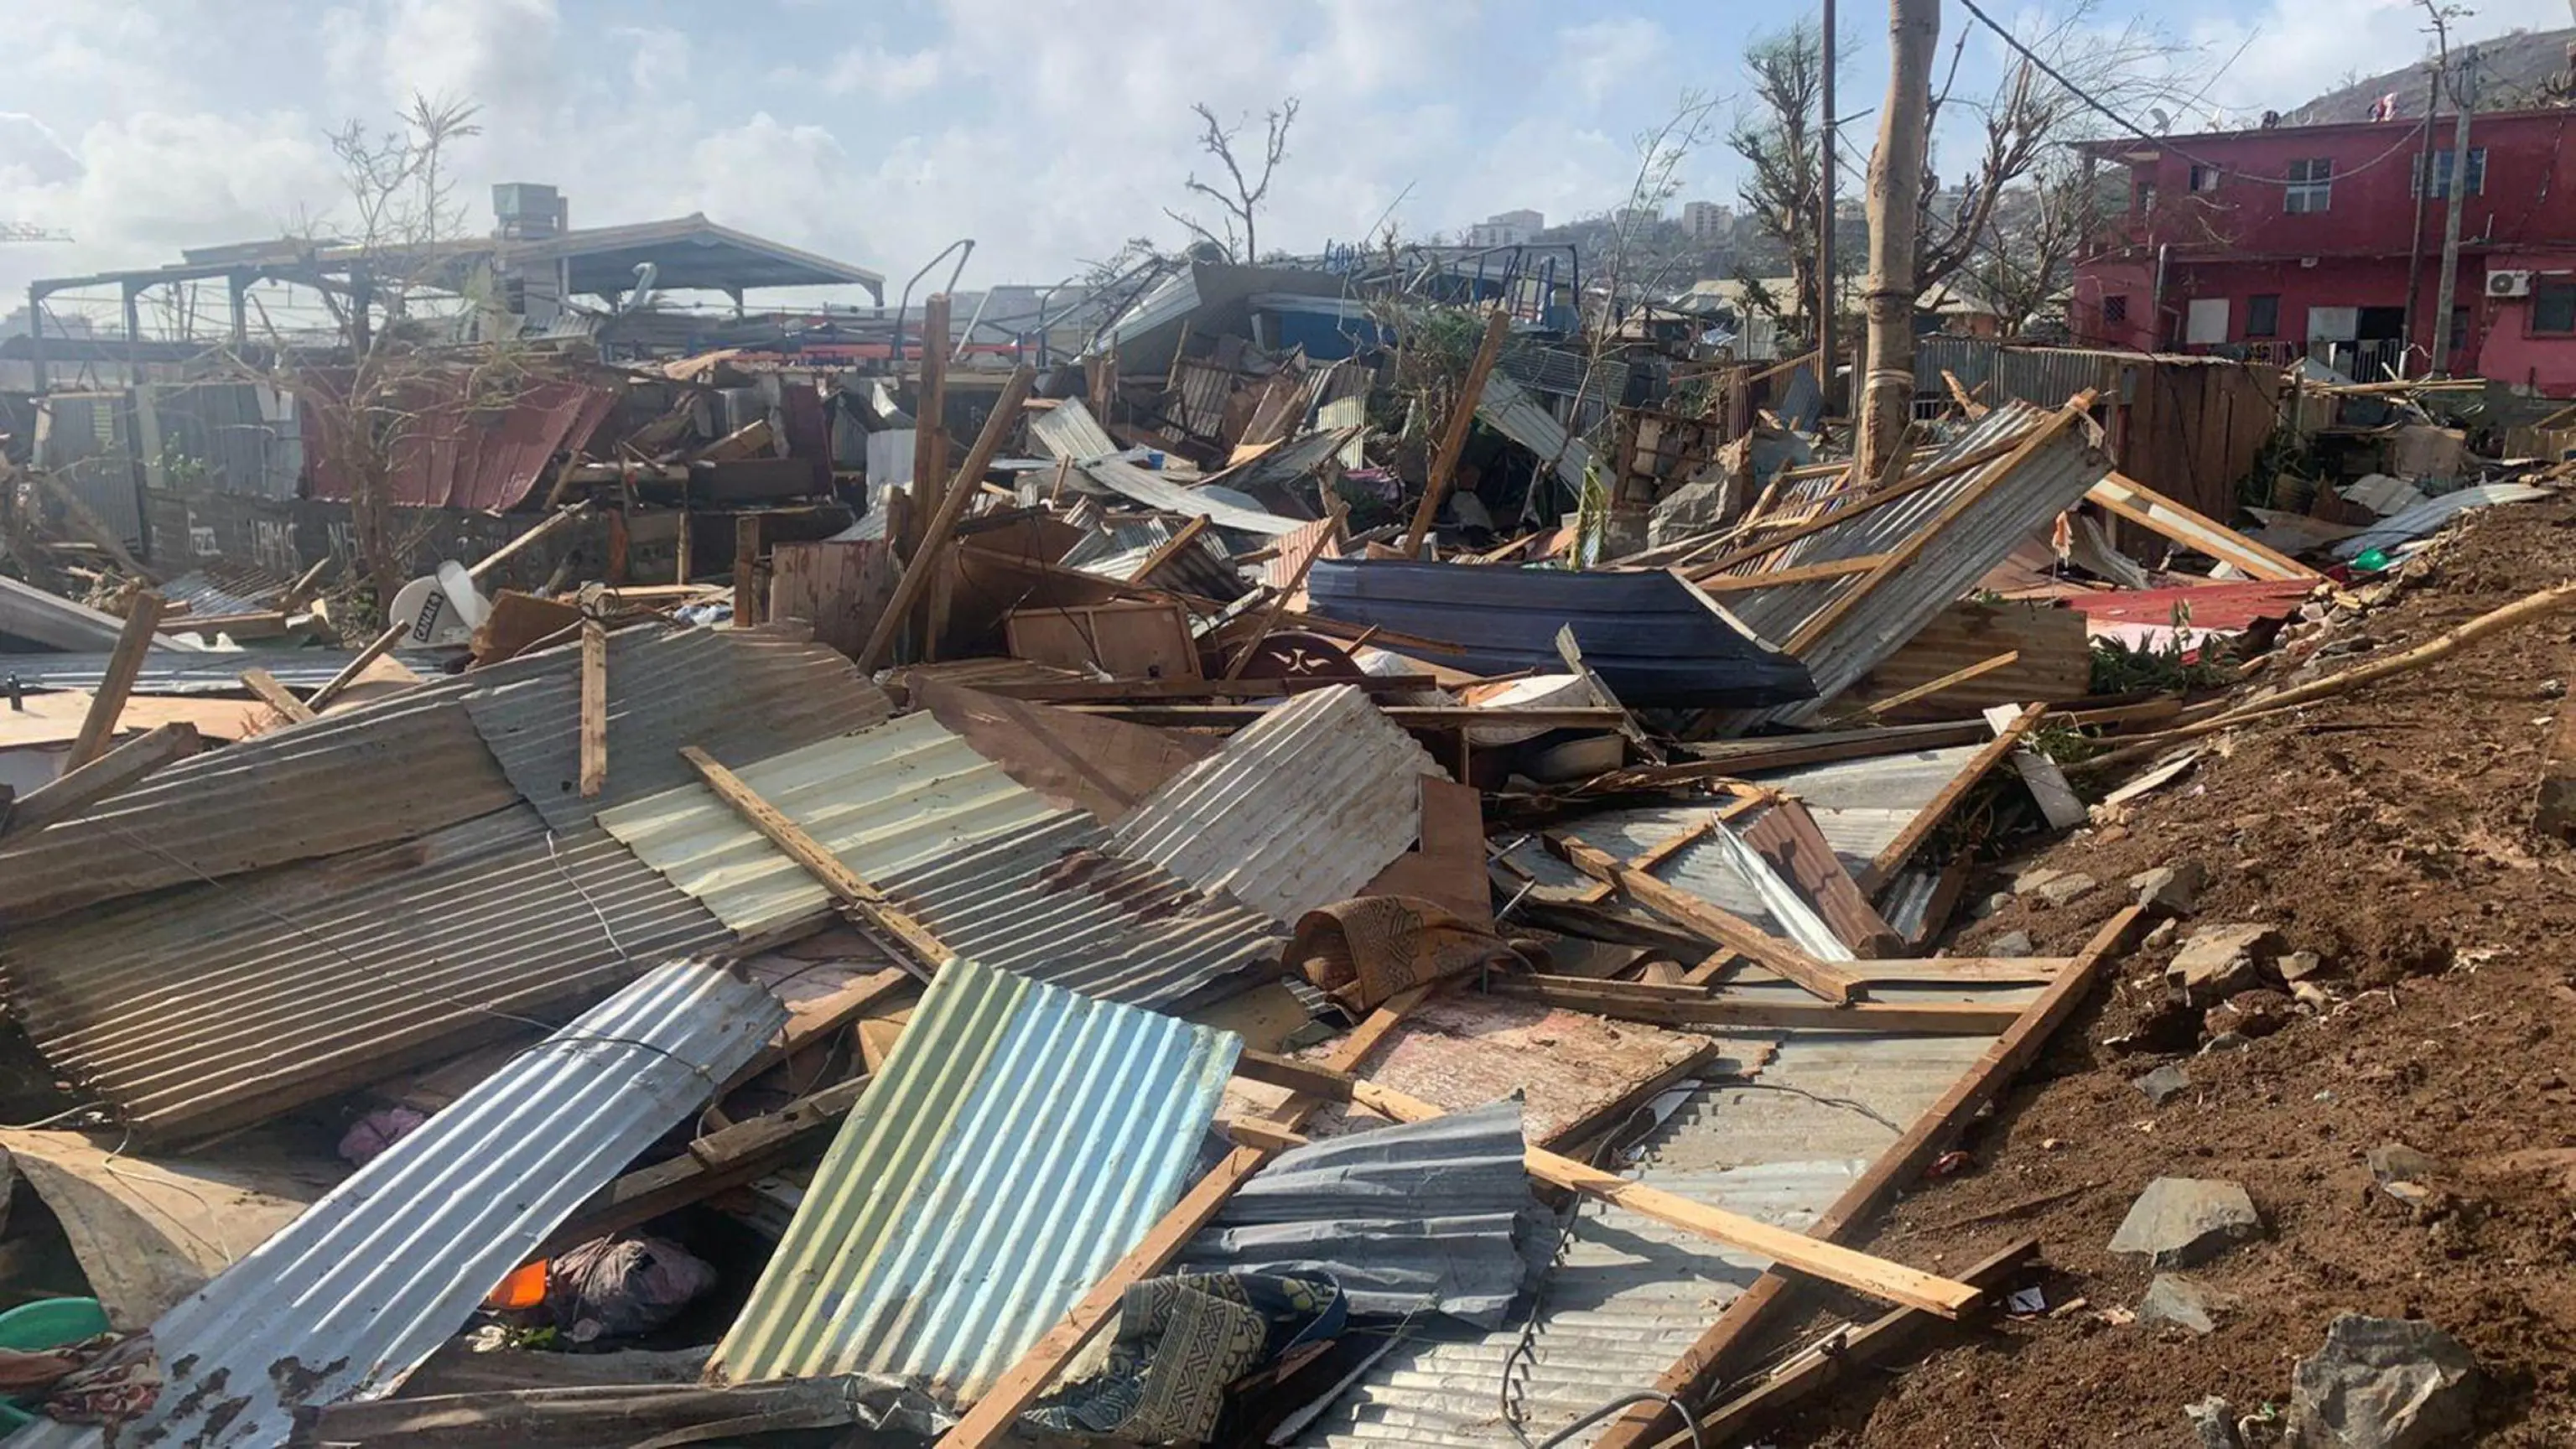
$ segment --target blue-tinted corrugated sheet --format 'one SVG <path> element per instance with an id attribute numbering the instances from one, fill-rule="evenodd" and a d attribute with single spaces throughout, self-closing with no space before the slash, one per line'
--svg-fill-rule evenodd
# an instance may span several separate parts
<path id="1" fill-rule="evenodd" d="M 659 967 L 517 1058 L 364 1167 L 279 1233 L 157 1320 L 151 1329 L 166 1376 L 154 1410 L 120 1427 L 117 1443 L 213 1446 L 285 1444 L 295 1406 L 385 1396 L 467 1320 L 483 1297 L 581 1204 L 748 1061 L 786 1020 L 786 1009 L 764 989 L 709 964 L 681 961 Z M 12 1443 L 94 1444 L 98 1430 L 52 1425 Z"/>
<path id="2" fill-rule="evenodd" d="M 1560 628 L 1571 623 L 1587 662 L 1627 705 L 1752 706 L 1804 700 L 1814 694 L 1805 666 L 1732 626 L 1689 587 L 1664 571 L 1586 572 L 1378 560 L 1319 560 L 1306 581 L 1314 612 L 1325 617 L 1458 645 L 1454 652 L 1408 645 L 1406 653 L 1441 664 L 1486 674 L 1563 669 L 1554 641 Z"/>
<path id="3" fill-rule="evenodd" d="M 912 1381 L 952 1407 L 972 1402 L 1146 1233 L 1180 1194 L 1240 1046 L 1235 1036 L 1149 1012 L 1100 1002 L 962 960 L 942 968 L 878 1076 L 831 1146 L 769 1266 L 709 1365 L 711 1380 L 738 1382 L 859 1372 Z"/>
<path id="4" fill-rule="evenodd" d="M 1234 1192 L 1216 1218 L 1183 1250 L 1178 1267 L 1195 1271 L 1328 1276 L 1341 1287 L 1354 1314 L 1400 1317 L 1431 1308 L 1485 1328 L 1498 1327 L 1520 1287 L 1526 1264 L 1514 1231 L 1536 1207 L 1528 1186 L 1520 1104 L 1506 1100 L 1472 1110 L 1318 1141 L 1284 1154 Z"/>

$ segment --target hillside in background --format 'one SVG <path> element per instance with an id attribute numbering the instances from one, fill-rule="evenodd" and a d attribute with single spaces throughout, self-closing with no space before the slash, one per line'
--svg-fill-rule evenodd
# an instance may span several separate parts
<path id="1" fill-rule="evenodd" d="M 2565 93 L 2551 93 L 2568 68 L 2568 45 L 2576 40 L 2576 27 L 2544 31 L 2516 31 L 2500 36 L 2472 40 L 2479 52 L 2485 85 L 2477 104 L 2481 111 L 2565 103 Z M 2427 98 L 2427 70 L 2432 55 L 2428 36 L 2426 53 L 2403 67 L 2354 81 L 2283 114 L 2283 124 L 2297 125 L 2368 121 L 2374 101 L 2394 92 L 2397 118 L 2421 118 Z"/>

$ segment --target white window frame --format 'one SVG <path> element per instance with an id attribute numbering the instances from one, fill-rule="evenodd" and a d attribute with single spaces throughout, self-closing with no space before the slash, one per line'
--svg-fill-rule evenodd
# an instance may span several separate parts
<path id="1" fill-rule="evenodd" d="M 2330 210 L 2334 163 L 2331 157 L 2319 158 L 2303 158 L 2291 161 L 2284 191 L 2284 207 L 2287 214 L 2320 214 Z"/>

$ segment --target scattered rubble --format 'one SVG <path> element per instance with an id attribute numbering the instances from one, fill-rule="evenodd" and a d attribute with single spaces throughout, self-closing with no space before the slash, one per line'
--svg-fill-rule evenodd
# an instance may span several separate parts
<path id="1" fill-rule="evenodd" d="M 2262 1222 L 2244 1188 L 2233 1182 L 2167 1177 L 2154 1180 L 2134 1201 L 2108 1246 L 2111 1253 L 2144 1255 L 2153 1267 L 2164 1269 L 2195 1267 L 2260 1234 Z"/>
<path id="2" fill-rule="evenodd" d="M 2258 989 L 2264 982 L 2264 966 L 2276 957 L 2283 944 L 2277 931 L 2266 924 L 2203 925 L 2186 938 L 2166 970 L 2167 981 L 2184 1005 L 2206 1008 L 2244 991 Z"/>

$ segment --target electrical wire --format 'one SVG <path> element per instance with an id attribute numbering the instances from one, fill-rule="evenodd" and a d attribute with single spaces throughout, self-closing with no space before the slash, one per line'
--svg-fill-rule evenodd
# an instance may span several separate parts
<path id="1" fill-rule="evenodd" d="M 2414 145 L 2420 138 L 2416 128 L 2409 127 L 2404 137 L 2378 156 L 2359 165 L 2313 181 L 2258 175 L 2209 161 L 2159 135 L 2151 133 L 2073 83 L 2005 27 L 1990 17 L 1972 0 L 1958 0 L 1968 13 L 2071 95 L 2130 134 L 2198 166 L 2222 173 L 2234 179 L 2281 187 L 2308 186 L 2364 173 Z"/>

